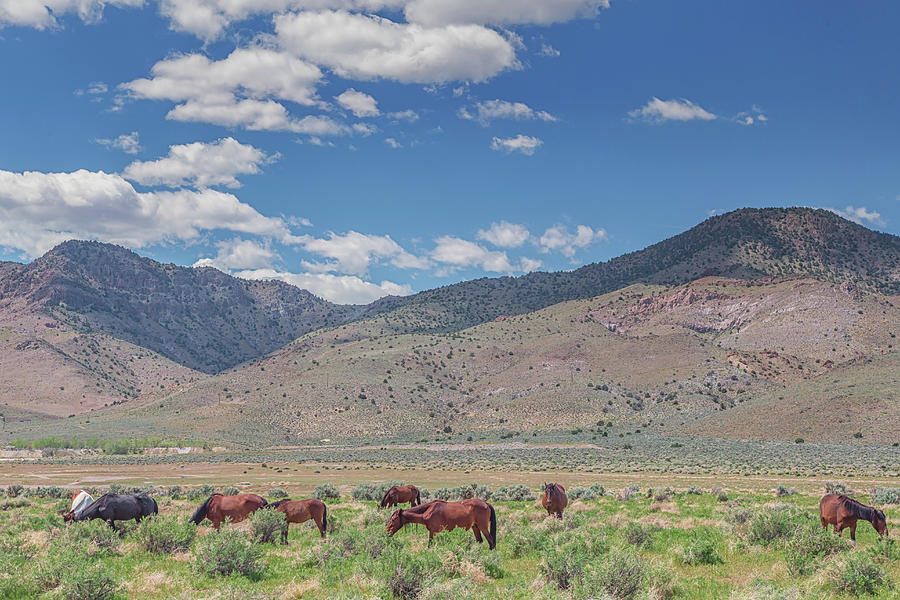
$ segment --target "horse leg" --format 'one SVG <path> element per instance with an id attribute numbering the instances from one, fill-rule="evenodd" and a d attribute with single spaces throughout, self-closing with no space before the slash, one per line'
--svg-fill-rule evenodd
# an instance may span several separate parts
<path id="1" fill-rule="evenodd" d="M 282 529 L 281 534 L 281 540 L 284 545 L 288 545 L 288 533 L 289 525 L 286 523 L 284 528 Z"/>
<path id="2" fill-rule="evenodd" d="M 474 535 L 475 538 L 478 543 L 483 543 L 483 541 L 481 533 L 479 528 L 476 523 L 472 528 Z M 486 532 L 485 535 L 487 535 Z"/>
<path id="3" fill-rule="evenodd" d="M 850 535 L 852 544 L 855 545 L 856 542 L 855 538 L 855 534 L 857 523 L 854 521 L 850 526 Z"/>

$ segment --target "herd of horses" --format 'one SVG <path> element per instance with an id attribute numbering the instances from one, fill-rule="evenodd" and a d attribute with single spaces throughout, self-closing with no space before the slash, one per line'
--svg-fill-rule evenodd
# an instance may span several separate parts
<path id="1" fill-rule="evenodd" d="M 410 503 L 410 509 L 399 508 L 393 512 L 386 525 L 386 533 L 391 536 L 408 524 L 423 524 L 429 533 L 429 545 L 436 533 L 461 528 L 472 531 L 477 542 L 482 543 L 486 537 L 490 550 L 494 550 L 497 540 L 497 521 L 494 507 L 483 499 L 473 498 L 456 501 L 434 500 L 423 504 L 418 488 L 412 485 L 390 487 L 380 503 L 381 508 L 391 508 L 402 503 Z M 207 518 L 217 531 L 226 519 L 237 524 L 259 509 L 269 509 L 284 513 L 287 523 L 302 523 L 312 519 L 315 523 L 322 538 L 326 538 L 327 522 L 327 506 L 320 499 L 293 500 L 287 499 L 269 503 L 261 496 L 249 493 L 228 496 L 216 493 L 211 495 L 194 513 L 189 521 L 197 525 Z M 140 522 L 143 517 L 158 514 L 157 502 L 145 493 L 131 494 L 106 494 L 94 501 L 86 491 L 80 491 L 73 495 L 71 509 L 63 514 L 65 522 L 102 519 L 115 529 L 115 521 L 133 520 Z M 869 521 L 880 536 L 888 536 L 886 517 L 883 511 L 863 504 L 845 495 L 827 494 L 820 501 L 820 518 L 823 529 L 831 525 L 839 536 L 844 529 L 849 529 L 851 540 L 855 541 L 856 526 L 859 520 Z M 550 516 L 562 519 L 568 500 L 564 487 L 554 483 L 545 483 L 541 504 Z M 287 544 L 287 527 L 282 532 L 282 542 Z"/>

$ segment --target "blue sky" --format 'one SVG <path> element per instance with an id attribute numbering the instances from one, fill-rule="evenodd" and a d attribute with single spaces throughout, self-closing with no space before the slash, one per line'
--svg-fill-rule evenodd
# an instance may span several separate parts
<path id="1" fill-rule="evenodd" d="M 818 3 L 621 0 L 441 0 L 0 0 L 0 259 L 28 261 L 66 238 L 85 238 L 120 243 L 161 261 L 212 266 L 248 278 L 282 278 L 337 302 L 367 302 L 385 293 L 407 293 L 475 277 L 566 269 L 633 251 L 682 231 L 714 214 L 742 207 L 805 205 L 835 209 L 867 226 L 896 234 L 900 220 L 900 79 L 898 73 L 900 5 L 890 2 Z"/>

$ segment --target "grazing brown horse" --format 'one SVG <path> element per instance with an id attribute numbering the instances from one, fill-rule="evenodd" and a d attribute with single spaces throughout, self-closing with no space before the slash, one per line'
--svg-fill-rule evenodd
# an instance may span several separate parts
<path id="1" fill-rule="evenodd" d="M 429 532 L 429 545 L 433 539 L 436 532 L 453 530 L 458 527 L 473 531 L 476 541 L 482 543 L 482 533 L 487 538 L 490 550 L 495 548 L 497 537 L 496 516 L 493 506 L 478 498 L 449 502 L 438 500 L 406 510 L 399 509 L 393 513 L 385 529 L 391 536 L 407 523 L 424 524 Z"/>
<path id="2" fill-rule="evenodd" d="M 313 518 L 317 526 L 323 539 L 326 537 L 327 519 L 327 507 L 324 502 L 315 498 L 304 500 L 280 500 L 271 505 L 276 511 L 284 513 L 286 518 L 287 523 L 302 523 Z M 282 532 L 282 542 L 287 545 L 288 530 L 286 526 Z"/>
<path id="3" fill-rule="evenodd" d="M 226 496 L 217 493 L 210 496 L 197 510 L 189 521 L 198 525 L 207 517 L 212 523 L 214 528 L 218 530 L 221 524 L 227 517 L 234 523 L 240 522 L 253 512 L 269 505 L 265 499 L 255 494 L 242 494 L 231 496 Z"/>
<path id="4" fill-rule="evenodd" d="M 563 511 L 567 505 L 568 501 L 564 486 L 554 483 L 544 483 L 544 494 L 541 500 L 541 505 L 547 510 L 548 516 L 554 514 L 561 519 L 563 516 Z"/>
<path id="5" fill-rule="evenodd" d="M 385 493 L 380 506 L 382 508 L 395 506 L 400 503 L 409 502 L 411 507 L 421 505 L 420 493 L 417 487 L 413 485 L 404 485 L 402 486 L 393 486 Z"/>
<path id="6" fill-rule="evenodd" d="M 833 525 L 835 533 L 841 535 L 843 529 L 850 528 L 851 539 L 855 544 L 855 533 L 858 519 L 869 521 L 881 537 L 888 535 L 885 513 L 880 510 L 864 505 L 857 501 L 844 495 L 827 494 L 820 500 L 820 517 L 823 528 L 827 528 L 828 524 Z"/>

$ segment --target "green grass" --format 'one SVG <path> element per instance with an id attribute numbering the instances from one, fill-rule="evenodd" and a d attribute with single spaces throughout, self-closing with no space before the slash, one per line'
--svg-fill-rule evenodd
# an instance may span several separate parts
<path id="1" fill-rule="evenodd" d="M 56 512 L 56 500 L 31 498 L 29 504 L 0 510 L 0 599 L 80 597 L 76 591 L 112 585 L 116 594 L 97 598 L 132 598 L 209 597 L 262 599 L 291 598 L 497 598 L 523 599 L 564 598 L 661 598 L 706 599 L 783 598 L 844 600 L 858 593 L 870 598 L 894 598 L 894 582 L 900 582 L 900 555 L 890 542 L 881 544 L 868 523 L 860 523 L 855 550 L 817 529 L 816 496 L 796 494 L 783 503 L 774 501 L 773 496 L 729 490 L 729 503 L 723 503 L 707 491 L 699 495 L 675 492 L 667 502 L 656 502 L 643 490 L 630 501 L 617 501 L 611 494 L 588 500 L 572 500 L 564 520 L 549 519 L 535 502 L 495 502 L 499 533 L 497 550 L 491 553 L 464 530 L 438 534 L 430 547 L 423 527 L 407 527 L 391 538 L 383 530 L 389 511 L 378 511 L 375 502 L 354 500 L 347 494 L 329 503 L 329 538 L 323 543 L 311 523 L 290 526 L 289 544 L 254 544 L 246 574 L 220 575 L 199 560 L 211 561 L 218 552 L 239 553 L 249 539 L 250 522 L 235 525 L 237 546 L 213 542 L 216 535 L 206 523 L 197 529 L 197 538 L 167 552 L 148 552 L 140 529 L 131 527 L 118 543 L 111 543 L 102 523 L 63 525 Z M 186 521 L 198 503 L 159 497 L 166 529 Z M 758 516 L 774 513 L 793 527 L 789 533 Z M 793 555 L 802 555 L 802 569 L 790 570 Z M 900 519 L 900 510 L 888 508 L 888 520 Z M 750 519 L 734 519 L 737 509 L 747 511 Z"/>

